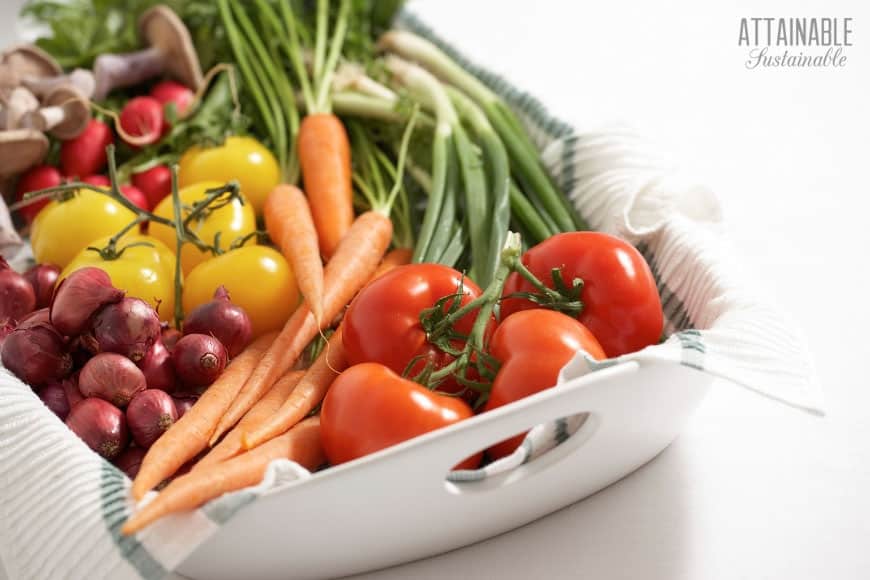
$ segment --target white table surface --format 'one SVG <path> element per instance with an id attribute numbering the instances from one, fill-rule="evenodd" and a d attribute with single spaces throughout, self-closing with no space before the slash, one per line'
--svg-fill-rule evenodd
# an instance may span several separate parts
<path id="1" fill-rule="evenodd" d="M 373 579 L 494 577 L 506 579 L 535 577 L 603 579 L 849 579 L 870 577 L 870 383 L 863 362 L 870 360 L 870 294 L 867 184 L 870 81 L 870 12 L 865 1 L 733 1 L 716 5 L 689 1 L 636 3 L 623 0 L 606 2 L 416 0 L 411 7 L 466 51 L 542 97 L 557 114 L 580 125 L 625 120 L 658 142 L 720 194 L 735 245 L 753 278 L 745 283 L 764 288 L 795 317 L 808 336 L 827 399 L 828 416 L 820 421 L 724 383 L 717 385 L 680 438 L 654 462 L 597 495 L 513 532 L 445 555 L 362 576 Z M 801 15 L 854 17 L 854 39 L 845 68 L 833 70 L 745 70 L 745 49 L 737 46 L 739 17 Z M 8 19 L 0 30 L 3 43 L 11 36 Z"/>

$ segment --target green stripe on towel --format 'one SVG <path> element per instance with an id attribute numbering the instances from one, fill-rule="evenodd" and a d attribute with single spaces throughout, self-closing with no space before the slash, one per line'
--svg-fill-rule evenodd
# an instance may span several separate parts
<path id="1" fill-rule="evenodd" d="M 133 536 L 124 536 L 120 533 L 120 529 L 127 516 L 127 487 L 124 480 L 124 475 L 116 468 L 103 460 L 101 465 L 100 482 L 101 510 L 107 530 L 113 539 L 123 558 L 133 566 L 144 580 L 159 580 L 165 578 L 168 572 L 161 564 L 156 561 L 142 544 Z"/>

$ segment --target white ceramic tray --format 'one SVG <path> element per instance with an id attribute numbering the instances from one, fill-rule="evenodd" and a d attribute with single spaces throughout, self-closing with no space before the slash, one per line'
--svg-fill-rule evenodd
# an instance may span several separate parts
<path id="1" fill-rule="evenodd" d="M 180 566 L 178 573 L 200 580 L 315 578 L 334 577 L 376 569 L 448 551 L 513 529 L 590 495 L 636 470 L 666 448 L 679 434 L 687 420 L 707 392 L 714 377 L 685 366 L 663 362 L 633 361 L 592 373 L 503 408 L 347 464 L 315 474 L 312 478 L 262 497 L 239 512 Z M 579 413 L 589 413 L 585 422 L 573 436 L 553 450 L 512 471 L 484 481 L 455 484 L 444 480 L 450 467 L 473 452 L 540 423 Z"/>

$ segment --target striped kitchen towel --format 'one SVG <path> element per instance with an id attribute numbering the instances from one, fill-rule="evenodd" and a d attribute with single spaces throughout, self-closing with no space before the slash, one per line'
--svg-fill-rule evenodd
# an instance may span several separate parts
<path id="1" fill-rule="evenodd" d="M 811 412 L 821 413 L 821 397 L 802 335 L 786 317 L 752 293 L 721 233 L 719 204 L 709 190 L 689 180 L 655 154 L 649 146 L 627 129 L 578 130 L 549 115 L 537 101 L 492 73 L 474 66 L 408 13 L 402 13 L 400 24 L 434 40 L 509 102 L 529 128 L 553 178 L 593 228 L 625 237 L 639 248 L 653 268 L 664 306 L 667 341 L 621 359 L 653 358 L 691 367 L 729 380 L 771 398 Z M 118 529 L 133 507 L 129 498 L 129 481 L 122 473 L 90 451 L 38 399 L 27 386 L 0 369 L 0 555 L 12 580 L 51 578 L 97 579 L 164 578 L 241 507 L 266 493 L 311 474 L 289 461 L 274 462 L 259 486 L 225 496 L 192 513 L 169 517 L 135 537 L 123 538 Z M 483 479 L 529 460 L 563 441 L 583 420 L 577 417 L 534 428 L 516 453 L 480 470 L 452 473 L 455 479 Z M 581 354 L 562 371 L 561 382 L 615 363 L 591 361 Z"/>

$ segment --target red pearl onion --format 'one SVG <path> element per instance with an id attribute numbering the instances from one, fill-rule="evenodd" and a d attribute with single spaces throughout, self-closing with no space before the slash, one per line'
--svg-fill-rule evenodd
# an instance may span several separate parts
<path id="1" fill-rule="evenodd" d="M 109 403 L 99 398 L 86 398 L 71 409 L 70 413 L 66 420 L 67 426 L 93 450 L 105 458 L 110 460 L 116 457 L 126 448 L 129 438 L 126 422 L 124 415 L 120 410 Z"/>
<path id="2" fill-rule="evenodd" d="M 94 315 L 92 331 L 101 352 L 114 352 L 125 356 L 136 362 L 142 359 L 160 335 L 160 321 L 156 311 L 147 303 L 140 299 L 127 297 L 119 302 L 107 305 Z"/>
<path id="3" fill-rule="evenodd" d="M 115 353 L 100 353 L 88 361 L 81 370 L 78 380 L 78 388 L 85 397 L 99 397 L 121 408 L 126 406 L 136 394 L 146 389 L 146 381 L 142 372 L 130 359 Z"/>
<path id="4" fill-rule="evenodd" d="M 56 264 L 39 264 L 26 271 L 23 275 L 30 283 L 35 293 L 37 308 L 47 307 L 50 305 L 54 290 L 56 284 L 61 270 Z"/>
<path id="5" fill-rule="evenodd" d="M 127 424 L 131 434 L 137 446 L 147 449 L 167 430 L 171 427 L 178 418 L 178 414 L 172 397 L 162 390 L 148 389 L 139 393 L 132 399 L 126 411 Z"/>
<path id="6" fill-rule="evenodd" d="M 22 380 L 32 386 L 37 387 L 62 378 L 68 374 L 72 367 L 72 359 L 67 351 L 63 337 L 49 324 L 40 323 L 28 328 L 17 329 L 7 336 L 3 344 L 2 355 L 2 364 Z"/>
<path id="7" fill-rule="evenodd" d="M 54 294 L 50 308 L 51 323 L 65 336 L 75 336 L 80 334 L 85 330 L 92 315 L 105 305 L 119 301 L 124 297 L 124 293 L 112 286 L 111 280 L 107 273 L 100 269 L 93 267 L 85 267 L 74 272 L 61 281 Z"/>

